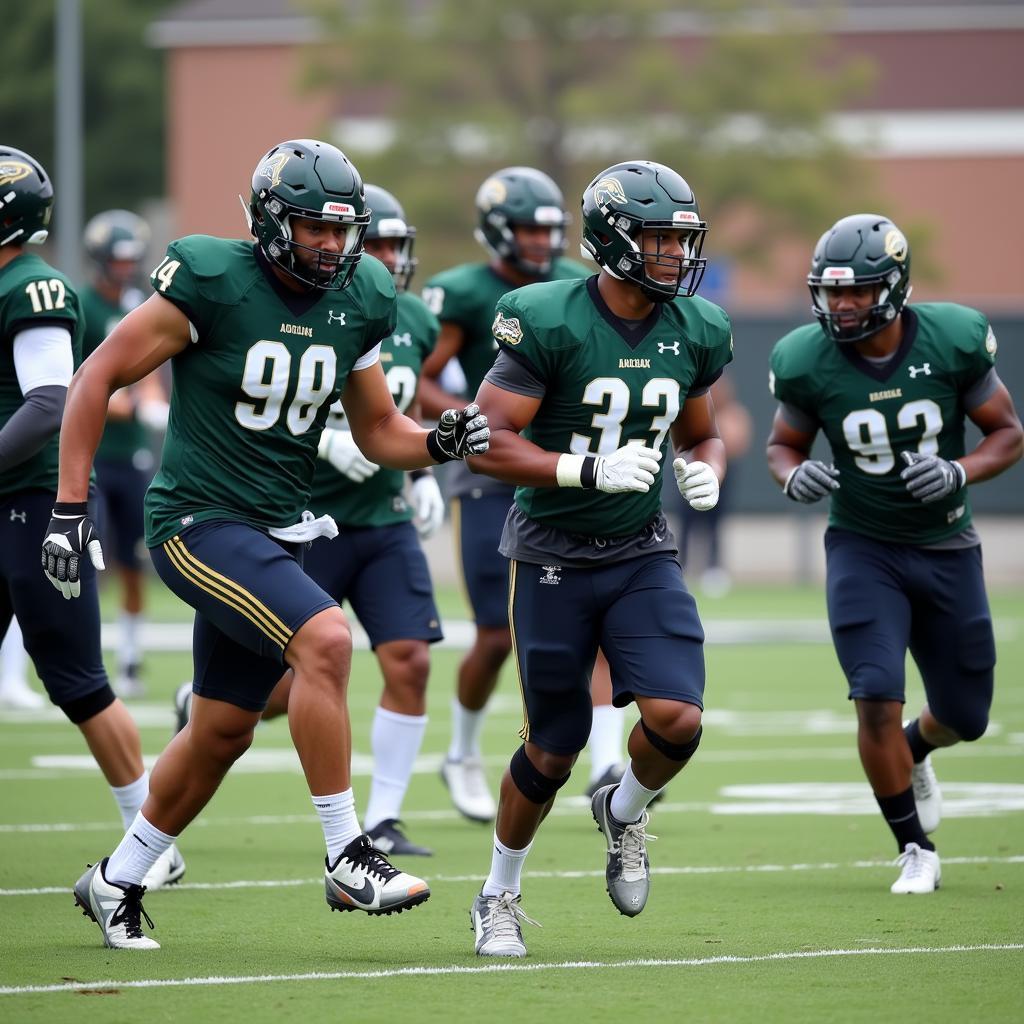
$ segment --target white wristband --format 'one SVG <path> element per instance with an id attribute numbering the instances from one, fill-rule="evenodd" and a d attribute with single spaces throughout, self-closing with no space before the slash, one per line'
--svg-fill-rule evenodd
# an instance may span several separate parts
<path id="1" fill-rule="evenodd" d="M 560 455 L 556 468 L 556 478 L 558 487 L 575 488 L 583 488 L 582 472 L 586 456 L 566 453 Z"/>

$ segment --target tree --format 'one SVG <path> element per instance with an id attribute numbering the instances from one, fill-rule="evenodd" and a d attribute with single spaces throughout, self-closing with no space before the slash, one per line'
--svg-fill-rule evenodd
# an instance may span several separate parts
<path id="1" fill-rule="evenodd" d="M 510 163 L 537 165 L 552 174 L 573 197 L 595 172 L 616 160 L 644 154 L 681 170 L 695 188 L 704 214 L 717 222 L 744 211 L 723 241 L 741 259 L 762 259 L 779 231 L 814 237 L 835 215 L 837 188 L 848 206 L 866 198 L 864 167 L 830 134 L 828 115 L 870 80 L 870 68 L 849 61 L 825 70 L 830 48 L 820 22 L 801 21 L 768 1 L 704 0 L 679 15 L 672 0 L 633 0 L 612 10 L 601 0 L 522 0 L 508 7 L 485 0 L 378 0 L 340 4 L 327 0 L 307 0 L 306 6 L 323 22 L 325 40 L 310 49 L 307 86 L 336 92 L 344 115 L 356 108 L 383 104 L 391 128 L 383 148 L 364 152 L 349 146 L 364 175 L 386 182 L 414 208 L 423 227 L 430 232 L 469 228 L 466 198 L 488 171 Z M 680 32 L 681 19 L 701 32 Z"/>
<path id="2" fill-rule="evenodd" d="M 143 42 L 144 27 L 169 5 L 168 0 L 82 0 L 84 109 L 85 203 L 87 215 L 112 207 L 135 207 L 141 200 L 162 195 L 164 176 L 164 117 L 162 60 Z M 2 142 L 30 152 L 54 175 L 54 112 L 55 87 L 54 24 L 56 5 L 53 0 L 18 5 L 17 16 L 7 18 L 0 36 L 0 61 L 8 87 L 0 91 L 0 122 L 3 126 Z"/>

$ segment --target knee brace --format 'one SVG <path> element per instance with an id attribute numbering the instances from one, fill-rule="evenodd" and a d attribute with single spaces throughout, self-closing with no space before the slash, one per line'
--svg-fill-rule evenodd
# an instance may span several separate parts
<path id="1" fill-rule="evenodd" d="M 533 764 L 525 752 L 525 745 L 521 745 L 512 757 L 510 764 L 510 773 L 512 780 L 523 796 L 534 803 L 543 805 L 553 798 L 559 790 L 569 779 L 569 773 L 559 780 L 543 775 Z"/>
<path id="2" fill-rule="evenodd" d="M 668 741 L 649 728 L 641 718 L 641 726 L 644 734 L 652 746 L 670 760 L 678 762 L 684 762 L 691 758 L 699 746 L 702 734 L 702 724 L 698 729 L 692 739 L 683 744 L 675 744 Z"/>
<path id="3" fill-rule="evenodd" d="M 84 696 L 58 705 L 66 716 L 74 725 L 80 725 L 106 709 L 114 702 L 116 696 L 108 682 L 103 687 Z"/>

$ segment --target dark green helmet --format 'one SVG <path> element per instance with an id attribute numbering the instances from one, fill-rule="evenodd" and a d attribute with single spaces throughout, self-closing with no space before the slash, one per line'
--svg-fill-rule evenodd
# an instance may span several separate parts
<path id="1" fill-rule="evenodd" d="M 476 197 L 478 226 L 474 233 L 477 240 L 494 256 L 510 264 L 522 273 L 533 276 L 547 275 L 550 271 L 554 260 L 564 252 L 566 245 L 565 229 L 570 222 L 561 190 L 548 175 L 531 167 L 510 167 L 499 171 L 487 178 L 479 188 Z M 550 246 L 546 258 L 540 261 L 526 259 L 521 252 L 514 233 L 515 225 L 535 225 L 551 228 Z"/>
<path id="2" fill-rule="evenodd" d="M 708 226 L 700 217 L 697 201 L 687 182 L 677 173 L 664 165 L 649 161 L 627 161 L 610 167 L 597 176 L 584 191 L 582 202 L 582 238 L 584 255 L 589 255 L 613 277 L 627 280 L 639 286 L 644 295 L 652 301 L 660 302 L 693 295 L 699 287 L 707 262 L 701 253 Z M 665 254 L 642 256 L 639 243 L 641 231 L 659 229 L 685 229 L 690 233 L 684 240 L 684 255 Z M 676 269 L 675 281 L 664 282 L 651 278 L 645 267 L 655 264 Z"/>
<path id="3" fill-rule="evenodd" d="M 115 209 L 96 214 L 87 224 L 84 233 L 84 245 L 87 255 L 103 269 L 111 262 L 120 261 L 140 262 L 145 256 L 150 237 L 150 230 L 145 221 L 130 211 Z"/>
<path id="4" fill-rule="evenodd" d="M 325 290 L 342 290 L 349 284 L 361 257 L 363 237 L 369 221 L 361 178 L 355 167 L 339 149 L 327 143 L 306 139 L 285 142 L 271 149 L 259 162 L 253 175 L 248 215 L 250 229 L 265 256 L 288 275 L 309 287 Z M 337 254 L 300 245 L 293 240 L 290 220 L 292 216 L 349 225 L 343 251 Z M 304 252 L 314 257 L 312 263 L 306 264 L 296 257 Z"/>
<path id="5" fill-rule="evenodd" d="M 53 202 L 53 187 L 44 167 L 27 153 L 9 146 L 0 145 L 0 246 L 9 245 L 38 244 L 46 241 Z"/>
<path id="6" fill-rule="evenodd" d="M 394 195 L 379 186 L 365 184 L 365 200 L 370 212 L 370 221 L 366 231 L 365 239 L 396 239 L 399 243 L 396 263 L 392 273 L 398 291 L 407 291 L 418 262 L 413 255 L 416 228 L 407 223 L 403 208 Z"/>
<path id="7" fill-rule="evenodd" d="M 873 214 L 858 214 L 841 219 L 822 235 L 815 248 L 807 280 L 812 298 L 812 309 L 823 329 L 834 340 L 842 343 L 859 341 L 876 334 L 899 316 L 912 290 L 909 279 L 911 262 L 909 245 L 905 236 L 889 218 Z M 876 297 L 873 305 L 866 310 L 856 326 L 840 326 L 840 314 L 829 311 L 828 290 L 845 286 L 876 286 Z"/>

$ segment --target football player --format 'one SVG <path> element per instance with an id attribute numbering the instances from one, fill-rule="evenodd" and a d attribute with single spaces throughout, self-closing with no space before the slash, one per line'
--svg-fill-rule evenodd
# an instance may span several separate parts
<path id="1" fill-rule="evenodd" d="M 363 258 L 363 237 L 370 218 L 359 174 L 342 152 L 323 141 L 293 140 L 271 148 L 255 168 L 247 210 L 256 245 L 195 234 L 173 242 L 151 276 L 155 293 L 122 321 L 78 373 L 69 391 L 62 438 L 60 490 L 43 548 L 48 576 L 68 596 L 75 596 L 82 560 L 100 547 L 84 501 L 92 456 L 101 435 L 109 395 L 171 360 L 174 378 L 162 464 L 146 495 L 146 537 L 158 574 L 175 593 L 197 610 L 193 644 L 195 675 L 190 723 L 174 737 L 153 770 L 148 800 L 113 853 L 89 869 L 75 885 L 76 899 L 112 948 L 154 949 L 158 944 L 141 930 L 143 876 L 150 863 L 205 806 L 234 762 L 248 747 L 268 697 L 286 667 L 294 674 L 288 705 L 289 726 L 327 843 L 325 894 L 331 908 L 387 915 L 418 905 L 430 896 L 426 882 L 394 869 L 359 827 L 350 782 L 350 731 L 346 697 L 352 638 L 338 603 L 301 570 L 304 544 L 338 530 L 331 518 L 303 511 L 310 492 L 320 438 L 330 407 L 340 396 L 354 437 L 367 459 L 398 469 L 416 469 L 487 449 L 488 428 L 474 406 L 443 412 L 438 428 L 429 432 L 397 411 L 379 361 L 380 342 L 395 333 L 396 303 L 393 277 L 379 261 Z"/>
<path id="2" fill-rule="evenodd" d="M 778 403 L 767 451 L 768 467 L 788 498 L 805 504 L 830 498 L 829 524 L 825 536 L 828 614 L 834 643 L 858 716 L 858 753 L 880 809 L 897 842 L 899 874 L 890 891 L 897 894 L 934 892 L 941 880 L 940 859 L 929 836 L 939 825 L 942 800 L 929 754 L 937 748 L 980 738 L 986 730 L 993 692 L 994 640 L 983 577 L 980 541 L 972 524 L 969 488 L 1006 470 L 1021 457 L 1024 434 L 1009 394 L 994 369 L 997 341 L 984 314 L 947 302 L 909 305 L 911 253 L 903 232 L 884 216 L 864 214 L 843 217 L 824 233 L 814 250 L 808 279 L 815 321 L 781 338 L 772 351 L 769 384 Z M 927 701 L 917 718 L 903 726 L 906 654 L 909 650 L 922 675 Z M 810 458 L 817 432 L 823 432 L 831 449 L 831 462 Z M 981 442 L 965 455 L 965 416 L 983 432 Z"/>
<path id="3" fill-rule="evenodd" d="M 27 248 L 46 240 L 54 193 L 46 170 L 31 156 L 10 146 L 0 146 L 0 504 L 0 634 L 5 633 L 13 615 L 20 625 L 26 649 L 51 701 L 78 727 L 113 792 L 127 828 L 147 797 L 149 781 L 143 766 L 139 732 L 129 712 L 112 690 L 101 657 L 99 603 L 94 565 L 82 565 L 75 589 L 81 596 L 75 616 L 69 618 L 65 602 L 44 579 L 39 570 L 38 540 L 46 531 L 58 486 L 58 435 L 68 387 L 82 354 L 83 316 L 81 302 L 70 280 Z M 182 878 L 186 865 L 175 847 L 169 846 L 147 866 L 145 884 L 153 889 Z M 83 506 L 89 496 L 88 473 L 80 487 Z"/>
<path id="4" fill-rule="evenodd" d="M 440 378 L 449 361 L 456 358 L 466 380 L 467 394 L 474 395 L 498 352 L 491 330 L 496 302 L 508 291 L 531 283 L 588 276 L 587 267 L 563 257 L 569 218 L 561 191 L 546 173 L 527 167 L 508 167 L 487 178 L 476 193 L 477 241 L 487 250 L 489 261 L 453 267 L 433 277 L 423 290 L 424 300 L 441 321 L 441 333 L 435 350 L 425 362 L 420 394 L 425 414 L 432 417 L 457 400 L 441 388 Z M 502 527 L 514 496 L 514 487 L 503 481 L 476 477 L 461 468 L 449 476 L 452 516 L 462 577 L 475 620 L 475 641 L 459 666 L 456 695 L 452 703 L 452 733 L 448 754 L 440 772 L 456 808 L 469 819 L 486 822 L 494 819 L 495 803 L 483 771 L 480 741 L 487 705 L 512 644 L 508 621 L 507 564 L 498 551 Z M 611 781 L 621 775 L 623 713 L 611 705 L 607 663 L 599 657 L 593 681 L 597 705 L 591 749 L 591 785 Z"/>
<path id="5" fill-rule="evenodd" d="M 538 827 L 566 780 L 591 728 L 589 671 L 599 645 L 609 661 L 616 706 L 636 703 L 641 717 L 627 738 L 630 762 L 620 781 L 597 789 L 591 811 L 606 841 L 606 885 L 619 913 L 634 917 L 645 908 L 649 887 L 647 806 L 694 755 L 700 741 L 704 683 L 703 630 L 676 556 L 676 544 L 660 507 L 660 484 L 668 451 L 680 493 L 695 510 L 713 509 L 725 471 L 725 448 L 717 432 L 709 389 L 732 357 L 731 323 L 722 309 L 694 295 L 706 266 L 701 251 L 707 228 L 689 185 L 671 168 L 645 160 L 612 165 L 594 179 L 582 195 L 583 244 L 601 270 L 589 279 L 540 283 L 511 292 L 498 302 L 492 330 L 500 351 L 477 394 L 492 428 L 491 450 L 470 467 L 519 486 L 504 526 L 500 551 L 508 559 L 513 653 L 524 700 L 523 744 L 514 754 L 501 785 L 490 872 L 470 911 L 478 955 L 522 957 L 520 873 Z"/>
<path id="6" fill-rule="evenodd" d="M 152 471 L 153 461 L 148 430 L 162 432 L 166 427 L 168 408 L 163 387 L 155 374 L 111 396 L 106 425 L 95 460 L 103 533 L 111 529 L 116 542 L 112 551 L 122 585 L 122 609 L 119 619 L 118 671 L 114 686 L 122 697 L 143 696 L 144 688 L 140 678 L 141 653 L 138 638 L 142 620 L 144 591 L 140 551 L 144 539 L 143 499 Z M 86 326 L 83 344 L 86 356 L 96 349 L 124 315 L 144 300 L 145 294 L 136 286 L 140 265 L 151 237 L 147 223 L 136 215 L 126 210 L 108 210 L 93 217 L 85 227 L 84 247 L 94 266 L 94 279 L 80 290 Z"/>
<path id="7" fill-rule="evenodd" d="M 305 557 L 306 572 L 339 603 L 347 598 L 368 635 L 381 669 L 385 687 L 374 717 L 371 736 L 374 767 L 363 825 L 375 848 L 385 854 L 430 855 L 432 851 L 409 840 L 400 824 L 401 807 L 426 727 L 426 689 L 430 665 L 428 645 L 443 638 L 429 568 L 418 538 L 429 538 L 443 522 L 444 500 L 430 468 L 413 470 L 407 498 L 405 474 L 369 462 L 355 444 L 340 401 L 333 405 L 321 438 L 310 504 L 314 514 L 330 514 L 342 529 L 337 540 L 315 539 Z M 380 362 L 398 410 L 416 416 L 416 391 L 420 368 L 437 341 L 439 321 L 408 288 L 416 266 L 414 251 L 416 229 L 407 223 L 403 208 L 391 193 L 367 183 L 364 196 L 371 213 L 363 247 L 392 273 L 398 293 L 396 329 L 381 341 Z M 291 682 L 290 672 L 273 692 L 264 719 L 286 711 Z"/>

